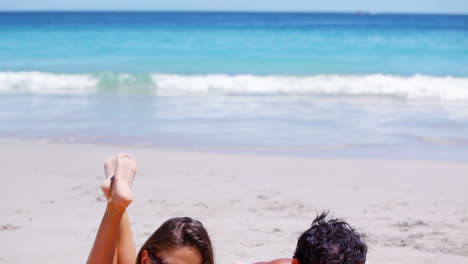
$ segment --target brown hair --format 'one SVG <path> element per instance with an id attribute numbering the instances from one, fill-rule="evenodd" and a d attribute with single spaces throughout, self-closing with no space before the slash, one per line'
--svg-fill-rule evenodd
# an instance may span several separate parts
<path id="1" fill-rule="evenodd" d="M 214 264 L 213 250 L 209 236 L 206 230 L 200 222 L 188 217 L 176 217 L 168 220 L 161 225 L 148 239 L 141 248 L 137 256 L 136 264 L 140 264 L 142 252 L 146 250 L 150 253 L 155 254 L 159 252 L 177 247 L 193 247 L 197 249 L 202 257 L 203 264 Z"/>

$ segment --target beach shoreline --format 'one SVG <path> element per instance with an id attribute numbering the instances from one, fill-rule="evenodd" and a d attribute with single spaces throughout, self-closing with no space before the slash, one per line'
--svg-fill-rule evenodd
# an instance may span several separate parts
<path id="1" fill-rule="evenodd" d="M 72 259 L 85 262 L 106 204 L 98 186 L 104 178 L 102 165 L 105 157 L 122 152 L 127 152 L 137 159 L 139 170 L 134 186 L 135 200 L 129 209 L 134 234 L 138 247 L 167 218 L 178 216 L 190 216 L 203 221 L 212 237 L 215 249 L 216 262 L 226 264 L 238 262 L 250 263 L 282 257 L 291 257 L 299 233 L 307 228 L 317 213 L 328 209 L 333 216 L 344 218 L 365 235 L 369 248 L 368 263 L 468 263 L 468 200 L 466 194 L 468 162 L 457 162 L 404 160 L 328 159 L 263 155 L 176 151 L 127 146 L 40 143 L 28 141 L 0 141 L 0 156 L 3 162 L 0 205 L 2 209 L 0 242 L 5 245 L 0 251 L 0 262 L 17 263 L 29 261 L 32 255 L 37 262 L 60 263 Z"/>

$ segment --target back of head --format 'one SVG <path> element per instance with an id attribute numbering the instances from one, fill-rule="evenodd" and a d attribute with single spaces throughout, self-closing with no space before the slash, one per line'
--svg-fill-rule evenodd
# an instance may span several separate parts
<path id="1" fill-rule="evenodd" d="M 142 252 L 146 250 L 153 253 L 156 253 L 180 247 L 191 247 L 196 248 L 199 252 L 204 264 L 213 264 L 214 262 L 212 246 L 208 233 L 202 224 L 198 221 L 188 217 L 178 217 L 170 219 L 165 222 L 149 237 L 140 250 L 137 256 L 137 264 L 140 263 Z"/>
<path id="2" fill-rule="evenodd" d="M 327 220 L 327 213 L 324 212 L 316 217 L 312 224 L 312 226 L 299 237 L 294 257 L 301 264 L 364 264 L 366 260 L 367 247 L 362 237 L 356 232 L 354 228 L 344 221 L 340 219 L 331 219 Z"/>

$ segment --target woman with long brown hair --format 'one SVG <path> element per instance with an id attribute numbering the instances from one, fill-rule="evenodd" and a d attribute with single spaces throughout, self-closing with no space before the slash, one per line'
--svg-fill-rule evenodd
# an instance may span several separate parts
<path id="1" fill-rule="evenodd" d="M 125 154 L 121 154 L 116 157 L 107 160 L 104 165 L 106 177 L 102 189 L 108 201 L 107 206 L 87 262 L 89 264 L 105 264 L 109 263 L 128 264 L 214 264 L 212 245 L 208 233 L 200 222 L 187 217 L 172 218 L 163 223 L 146 241 L 137 254 L 128 216 L 126 209 L 133 199 L 133 195 L 130 187 L 137 172 L 136 161 Z"/>

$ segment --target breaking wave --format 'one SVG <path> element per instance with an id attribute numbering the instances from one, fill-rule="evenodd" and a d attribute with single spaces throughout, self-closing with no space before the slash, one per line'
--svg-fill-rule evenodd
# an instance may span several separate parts
<path id="1" fill-rule="evenodd" d="M 407 99 L 468 100 L 468 78 L 456 77 L 441 77 L 422 75 L 416 75 L 407 77 L 381 74 L 361 75 L 322 75 L 300 76 L 287 76 L 273 75 L 269 76 L 249 75 L 226 75 L 222 74 L 190 75 L 134 73 L 108 73 L 68 74 L 37 72 L 0 72 L 0 93 L 5 94 L 23 93 L 28 94 L 88 94 L 103 93 L 126 94 L 149 94 L 165 96 L 176 95 L 313 95 L 340 96 L 382 96 L 397 97 Z"/>

